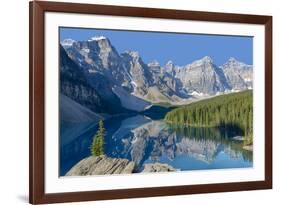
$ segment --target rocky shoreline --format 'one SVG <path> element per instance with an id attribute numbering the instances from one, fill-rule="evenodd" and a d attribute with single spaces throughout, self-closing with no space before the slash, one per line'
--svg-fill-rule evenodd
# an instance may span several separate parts
<path id="1" fill-rule="evenodd" d="M 123 174 L 125 174 L 136 173 L 136 167 L 134 162 L 126 159 L 115 158 L 111 158 L 104 155 L 100 156 L 92 156 L 85 158 L 80 161 L 69 170 L 66 174 L 66 176 L 78 176 L 99 175 Z M 171 166 L 167 164 L 157 163 L 154 163 L 150 164 L 146 164 L 144 167 L 143 171 L 140 172 L 142 173 L 161 172 L 170 172 L 177 171 L 177 169 L 176 169 Z"/>

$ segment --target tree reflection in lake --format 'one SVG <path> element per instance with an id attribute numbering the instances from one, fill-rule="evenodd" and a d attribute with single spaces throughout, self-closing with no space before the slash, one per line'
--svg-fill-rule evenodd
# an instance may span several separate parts
<path id="1" fill-rule="evenodd" d="M 105 142 L 105 152 L 107 156 L 118 158 L 125 158 L 134 161 L 137 166 L 137 172 L 143 169 L 144 164 L 157 162 L 169 164 L 175 168 L 183 171 L 188 170 L 214 169 L 225 168 L 237 168 L 252 167 L 252 152 L 243 149 L 243 142 L 235 140 L 232 137 L 241 135 L 241 131 L 233 129 L 219 128 L 178 127 L 172 126 L 161 120 L 153 120 L 142 115 L 120 117 L 105 121 L 105 127 L 107 131 Z M 88 149 L 92 135 L 96 128 L 93 128 L 80 135 L 70 143 L 61 147 L 61 176 L 76 163 L 83 158 L 90 155 Z"/>

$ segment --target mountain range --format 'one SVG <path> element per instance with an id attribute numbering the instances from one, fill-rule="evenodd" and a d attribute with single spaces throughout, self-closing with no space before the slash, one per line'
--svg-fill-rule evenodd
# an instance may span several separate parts
<path id="1" fill-rule="evenodd" d="M 189 64 L 182 66 L 176 65 L 172 61 L 168 61 L 163 67 L 156 61 L 145 63 L 138 52 L 134 51 L 126 51 L 120 54 L 111 43 L 109 39 L 103 36 L 97 36 L 85 41 L 75 41 L 71 39 L 65 39 L 60 44 L 60 94 L 68 98 L 62 97 L 61 100 L 68 99 L 68 106 L 70 100 L 81 105 L 87 109 L 87 116 L 92 116 L 88 112 L 98 113 L 101 117 L 126 112 L 144 111 L 154 104 L 167 104 L 176 105 L 185 104 L 191 101 L 200 99 L 220 94 L 239 91 L 248 89 L 252 89 L 253 79 L 253 66 L 240 62 L 232 57 L 224 64 L 220 66 L 216 65 L 210 56 L 206 56 Z"/>

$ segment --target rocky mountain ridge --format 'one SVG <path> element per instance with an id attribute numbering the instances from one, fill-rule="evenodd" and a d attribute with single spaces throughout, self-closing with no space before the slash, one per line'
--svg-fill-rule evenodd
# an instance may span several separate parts
<path id="1" fill-rule="evenodd" d="M 157 103 L 184 104 L 188 101 L 209 96 L 241 90 L 252 89 L 252 80 L 253 66 L 242 63 L 231 57 L 226 63 L 221 66 L 217 66 L 214 62 L 211 57 L 207 56 L 193 62 L 184 66 L 177 66 L 172 61 L 168 61 L 166 65 L 162 66 L 156 61 L 145 63 L 138 52 L 134 51 L 129 51 L 119 54 L 108 38 L 101 36 L 98 37 L 94 37 L 86 41 L 76 41 L 67 39 L 61 42 L 60 61 L 63 62 L 67 61 L 75 71 L 83 76 L 83 81 L 92 89 L 88 90 L 80 90 L 74 86 L 75 82 L 74 75 L 72 84 L 68 81 L 61 86 L 61 92 L 75 101 L 98 113 L 121 113 L 127 110 L 140 111 L 147 109 L 152 104 Z M 61 63 L 61 76 L 65 76 L 65 65 Z M 79 94 L 74 92 L 84 93 L 83 100 Z M 88 101 L 92 102 L 95 106 L 91 105 Z M 67 52 L 67 57 L 63 54 Z M 63 82 L 66 80 L 61 78 Z"/>

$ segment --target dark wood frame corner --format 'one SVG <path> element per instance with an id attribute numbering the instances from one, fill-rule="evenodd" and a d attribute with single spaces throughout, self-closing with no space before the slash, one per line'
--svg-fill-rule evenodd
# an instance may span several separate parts
<path id="1" fill-rule="evenodd" d="M 97 200 L 126 198 L 147 197 L 170 195 L 192 194 L 201 193 L 236 191 L 244 190 L 267 189 L 272 188 L 272 16 L 249 15 L 218 13 L 191 11 L 161 9 L 128 7 L 96 5 L 88 4 L 64 3 L 39 1 L 34 1 L 29 3 L 30 17 L 30 31 L 29 40 L 30 52 L 29 56 L 30 66 L 30 99 L 29 111 L 30 118 L 29 161 L 30 159 L 29 172 L 29 199 L 32 204 Z M 258 24 L 265 26 L 265 127 L 265 181 L 260 181 L 195 185 L 161 187 L 145 188 L 82 192 L 46 194 L 44 188 L 44 90 L 44 12 L 60 12 L 77 13 L 135 17 L 192 20 L 219 22 Z"/>

